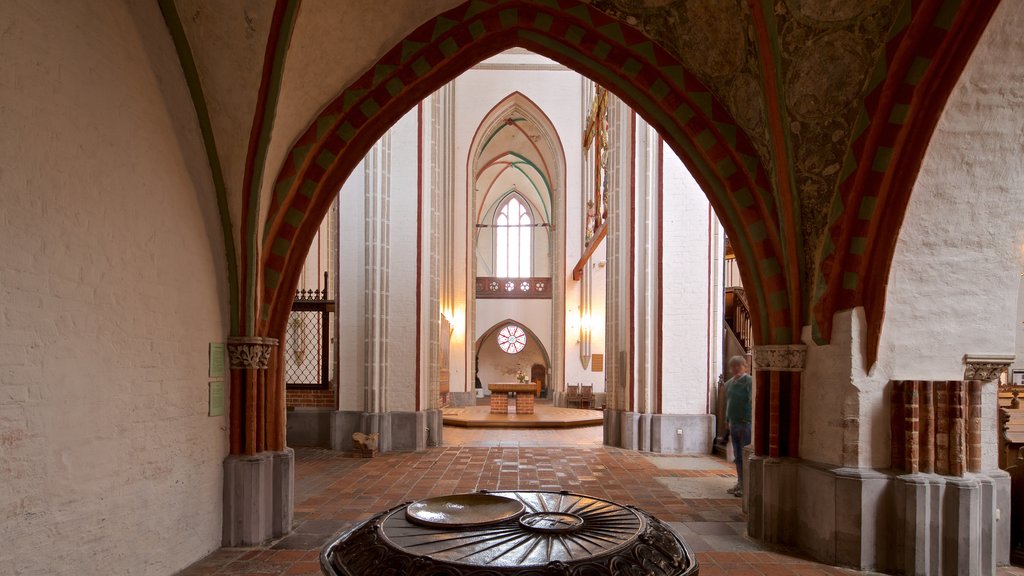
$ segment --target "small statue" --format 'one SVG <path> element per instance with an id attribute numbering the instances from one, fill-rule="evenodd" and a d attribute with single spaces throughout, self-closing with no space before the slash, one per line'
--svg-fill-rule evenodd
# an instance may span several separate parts
<path id="1" fill-rule="evenodd" d="M 352 436 L 356 449 L 362 451 L 371 451 L 375 452 L 377 450 L 379 434 L 377 433 L 372 433 L 368 435 L 360 432 L 355 432 Z"/>

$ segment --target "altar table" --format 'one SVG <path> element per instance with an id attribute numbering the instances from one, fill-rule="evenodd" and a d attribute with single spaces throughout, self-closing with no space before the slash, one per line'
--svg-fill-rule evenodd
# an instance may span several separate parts
<path id="1" fill-rule="evenodd" d="M 535 396 L 538 386 L 531 382 L 522 383 L 516 382 L 508 383 L 490 383 L 487 388 L 491 391 L 490 408 L 490 414 L 508 414 L 509 394 L 515 394 L 516 414 L 534 414 Z"/>

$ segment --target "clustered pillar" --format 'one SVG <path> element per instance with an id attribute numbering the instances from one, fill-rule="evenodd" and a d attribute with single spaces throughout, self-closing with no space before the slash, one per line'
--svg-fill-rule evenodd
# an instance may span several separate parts
<path id="1" fill-rule="evenodd" d="M 806 365 L 807 347 L 799 344 L 755 346 L 753 350 L 754 390 L 753 455 L 747 455 L 744 492 L 748 499 L 748 532 L 753 537 L 773 543 L 781 543 L 781 534 L 786 526 L 783 493 L 790 488 L 794 480 L 784 458 L 798 458 L 798 433 L 801 377 Z"/>
<path id="2" fill-rule="evenodd" d="M 227 348 L 231 371 L 230 418 L 230 454 L 224 463 L 224 499 L 223 546 L 242 546 L 253 545 L 287 533 L 291 529 L 294 453 L 285 446 L 284 429 L 285 407 L 280 369 L 283 364 L 278 339 L 257 337 L 233 337 L 228 339 Z"/>

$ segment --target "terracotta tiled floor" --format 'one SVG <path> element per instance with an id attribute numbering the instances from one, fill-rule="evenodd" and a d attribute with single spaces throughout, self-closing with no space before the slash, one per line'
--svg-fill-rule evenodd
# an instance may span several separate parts
<path id="1" fill-rule="evenodd" d="M 331 537 L 378 512 L 402 503 L 431 496 L 488 489 L 565 489 L 642 507 L 672 525 L 697 552 L 701 575 L 819 575 L 856 573 L 852 571 L 823 566 L 789 555 L 767 551 L 743 536 L 743 519 L 739 500 L 728 496 L 709 498 L 682 498 L 676 493 L 692 478 L 694 487 L 681 492 L 692 495 L 702 489 L 708 495 L 731 482 L 732 473 L 722 461 L 706 458 L 661 460 L 634 452 L 598 447 L 515 447 L 449 446 L 422 453 L 387 454 L 371 460 L 352 459 L 333 451 L 314 449 L 296 449 L 295 532 L 260 549 L 221 549 L 183 572 L 187 575 L 209 574 L 230 575 L 319 575 L 317 559 L 319 548 Z M 1024 571 L 1004 570 L 1001 574 L 1024 574 Z"/>
<path id="2" fill-rule="evenodd" d="M 474 447 L 540 447 L 544 446 L 585 447 L 597 448 L 603 446 L 603 426 L 593 426 L 556 429 L 480 429 L 445 426 L 443 433 L 444 445 L 449 446 Z"/>

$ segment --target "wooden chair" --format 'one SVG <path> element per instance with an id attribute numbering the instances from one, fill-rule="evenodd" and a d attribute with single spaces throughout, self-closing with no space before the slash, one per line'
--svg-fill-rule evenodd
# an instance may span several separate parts
<path id="1" fill-rule="evenodd" d="M 567 398 L 566 405 L 569 407 L 573 407 L 574 404 L 579 405 L 580 401 L 580 385 L 567 385 Z"/>
<path id="2" fill-rule="evenodd" d="M 580 408 L 584 408 L 584 404 L 587 409 L 592 408 L 593 400 L 593 386 L 591 385 L 582 386 L 579 400 Z"/>

